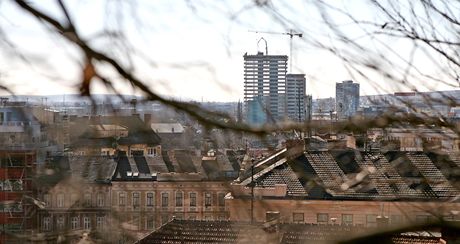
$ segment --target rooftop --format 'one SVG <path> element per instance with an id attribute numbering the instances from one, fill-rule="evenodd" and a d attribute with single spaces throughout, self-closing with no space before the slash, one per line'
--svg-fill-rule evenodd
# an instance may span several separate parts
<path id="1" fill-rule="evenodd" d="M 383 200 L 440 200 L 455 199 L 460 193 L 460 182 L 459 178 L 460 166 L 456 160 L 457 155 L 443 155 L 432 153 L 392 151 L 384 152 L 367 152 L 348 149 L 342 150 L 320 151 L 306 151 L 301 155 L 291 159 L 287 158 L 288 152 L 278 151 L 259 161 L 254 161 L 254 170 L 247 170 L 240 174 L 240 178 L 233 184 L 249 186 L 252 179 L 250 173 L 254 173 L 253 179 L 257 187 L 266 188 L 273 188 L 275 184 L 286 184 L 287 188 L 286 197 L 298 197 L 316 199 L 345 199 L 368 200 L 372 199 Z M 445 165 L 449 166 L 449 170 L 445 170 Z"/>
<path id="2" fill-rule="evenodd" d="M 375 230 L 362 227 L 331 225 L 301 224 L 274 224 L 270 225 L 266 224 L 258 223 L 253 224 L 245 222 L 219 221 L 174 220 L 172 220 L 157 230 L 151 233 L 137 242 L 138 244 L 159 243 L 264 243 L 281 243 L 285 244 L 310 243 L 331 243 L 352 238 L 360 234 L 365 234 L 369 231 Z M 385 236 L 380 238 L 378 243 L 441 243 L 441 237 L 437 236 L 424 236 L 413 234 L 411 235 L 399 234 Z"/>

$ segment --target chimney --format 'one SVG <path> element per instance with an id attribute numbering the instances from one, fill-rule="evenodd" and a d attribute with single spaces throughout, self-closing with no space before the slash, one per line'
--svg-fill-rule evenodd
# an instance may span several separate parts
<path id="1" fill-rule="evenodd" d="M 148 126 L 150 126 L 152 122 L 152 115 L 150 114 L 144 114 L 144 123 Z"/>

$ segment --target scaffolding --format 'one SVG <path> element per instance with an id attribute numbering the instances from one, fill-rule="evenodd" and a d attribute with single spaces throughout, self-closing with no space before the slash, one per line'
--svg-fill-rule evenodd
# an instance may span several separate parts
<path id="1" fill-rule="evenodd" d="M 36 165 L 36 153 L 33 151 L 24 151 L 0 151 L 0 219 L 1 227 L 0 243 L 22 243 L 24 235 L 30 234 L 34 226 L 34 216 L 36 212 L 35 206 L 26 198 L 33 194 L 32 178 Z"/>

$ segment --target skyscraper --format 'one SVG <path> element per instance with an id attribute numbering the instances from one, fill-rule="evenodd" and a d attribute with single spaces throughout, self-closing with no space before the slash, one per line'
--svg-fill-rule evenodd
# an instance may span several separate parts
<path id="1" fill-rule="evenodd" d="M 352 80 L 348 80 L 341 83 L 336 83 L 336 103 L 337 119 L 347 119 L 355 115 L 358 109 L 359 105 L 359 95 L 360 97 L 359 88 L 359 84 L 355 82 L 354 84 Z"/>
<path id="2" fill-rule="evenodd" d="M 288 57 L 285 55 L 265 55 L 261 51 L 254 55 L 244 55 L 244 103 L 247 123 L 258 126 L 267 123 L 274 123 L 284 118 L 286 114 L 286 83 L 287 63 Z"/>
<path id="3" fill-rule="evenodd" d="M 287 114 L 290 120 L 298 122 L 301 122 L 305 120 L 305 95 L 306 83 L 305 74 L 287 74 L 286 79 L 286 84 Z"/>

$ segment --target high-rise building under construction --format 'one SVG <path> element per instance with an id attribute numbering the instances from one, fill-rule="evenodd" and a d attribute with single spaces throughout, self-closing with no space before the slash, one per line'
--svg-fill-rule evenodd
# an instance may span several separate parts
<path id="1" fill-rule="evenodd" d="M 285 118 L 286 114 L 286 84 L 287 64 L 288 56 L 284 55 L 267 55 L 259 51 L 256 55 L 244 55 L 244 102 L 246 117 L 246 122 L 253 126 L 262 125 L 266 123 L 274 123 Z"/>

